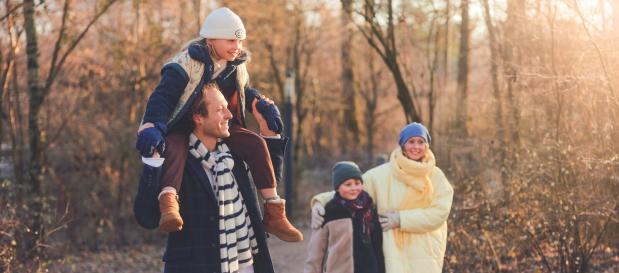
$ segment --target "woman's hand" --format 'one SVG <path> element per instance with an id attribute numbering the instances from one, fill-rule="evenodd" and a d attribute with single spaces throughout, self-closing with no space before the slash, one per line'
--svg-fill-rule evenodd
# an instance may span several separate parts
<path id="1" fill-rule="evenodd" d="M 379 214 L 379 221 L 381 225 L 383 232 L 400 227 L 400 217 L 399 212 L 395 211 L 389 211 L 382 214 Z"/>

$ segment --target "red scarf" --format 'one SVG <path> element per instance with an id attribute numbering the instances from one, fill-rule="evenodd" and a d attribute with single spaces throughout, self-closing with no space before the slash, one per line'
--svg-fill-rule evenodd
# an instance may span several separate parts
<path id="1" fill-rule="evenodd" d="M 355 200 L 347 200 L 341 197 L 337 191 L 334 197 L 334 201 L 348 209 L 351 213 L 353 218 L 357 218 L 358 216 L 362 216 L 362 229 L 363 239 L 370 240 L 372 220 L 374 216 L 372 212 L 373 200 L 366 191 L 362 191 Z"/>

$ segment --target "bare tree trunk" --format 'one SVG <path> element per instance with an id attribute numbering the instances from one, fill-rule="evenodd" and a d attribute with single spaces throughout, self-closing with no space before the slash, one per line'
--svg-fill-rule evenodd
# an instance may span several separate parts
<path id="1" fill-rule="evenodd" d="M 6 15 L 7 25 L 6 32 L 8 33 L 9 43 L 8 51 L 4 59 L 0 63 L 5 62 L 0 81 L 0 88 L 3 100 L 6 99 L 6 105 L 7 109 L 5 112 L 9 130 L 8 134 L 11 143 L 12 153 L 12 160 L 15 180 L 17 184 L 22 185 L 27 184 L 24 177 L 24 141 L 25 137 L 23 129 L 24 126 L 22 118 L 23 114 L 21 108 L 21 98 L 20 94 L 21 90 L 18 86 L 18 72 L 16 60 L 16 50 L 18 46 L 21 35 L 23 31 L 17 31 L 15 27 L 15 12 L 10 12 Z M 15 10 L 10 1 L 6 1 L 5 6 L 7 11 Z"/>
<path id="2" fill-rule="evenodd" d="M 31 200 L 32 222 L 30 232 L 26 233 L 24 255 L 31 255 L 36 257 L 36 252 L 29 252 L 35 249 L 37 242 L 41 237 L 42 217 L 41 213 L 42 207 L 42 203 L 40 197 L 42 196 L 41 185 L 43 170 L 43 163 L 44 159 L 41 147 L 45 144 L 42 135 L 42 131 L 39 127 L 38 121 L 38 117 L 44 96 L 40 83 L 38 59 L 40 52 L 39 52 L 34 13 L 34 4 L 33 0 L 25 0 L 23 8 L 24 20 L 24 26 L 26 35 L 27 76 L 29 95 L 29 107 L 28 116 L 30 147 L 30 160 L 28 165 L 29 183 L 29 190 L 33 199 Z"/>
<path id="3" fill-rule="evenodd" d="M 426 53 L 429 73 L 429 83 L 428 106 L 428 121 L 426 125 L 431 132 L 433 131 L 434 119 L 434 112 L 437 98 L 436 93 L 438 86 L 439 61 L 440 59 L 439 53 L 441 45 L 440 38 L 442 33 L 441 26 L 437 21 L 439 16 L 438 12 L 436 12 L 432 21 L 427 41 L 427 49 Z"/>
<path id="4" fill-rule="evenodd" d="M 309 69 L 315 48 L 313 48 L 305 38 L 307 28 L 305 24 L 305 19 L 302 14 L 302 13 L 295 9 L 293 12 L 295 11 L 293 40 L 290 55 L 290 66 L 296 72 L 295 85 L 296 100 L 294 106 L 297 119 L 294 149 L 294 154 L 295 164 L 301 164 L 303 161 L 297 160 L 304 157 L 302 149 L 307 147 L 304 142 L 303 129 L 303 125 L 308 113 L 307 107 L 305 103 L 306 88 Z"/>
<path id="5" fill-rule="evenodd" d="M 344 36 L 341 43 L 342 87 L 342 91 L 343 95 L 342 100 L 343 112 L 342 117 L 343 127 L 340 131 L 340 146 L 345 154 L 349 145 L 359 142 L 359 135 L 358 122 L 356 116 L 356 100 L 355 79 L 353 69 L 354 63 L 351 55 L 353 50 L 352 45 L 352 41 L 354 32 L 349 28 L 353 25 L 352 16 L 352 0 L 341 0 L 342 6 L 341 16 L 342 32 Z"/>
<path id="6" fill-rule="evenodd" d="M 451 7 L 451 0 L 447 0 L 446 3 L 445 12 L 444 35 L 443 58 L 443 82 L 447 84 L 447 80 L 449 73 L 449 56 L 448 52 L 449 53 L 450 29 Z"/>
<path id="7" fill-rule="evenodd" d="M 364 11 L 359 13 L 364 17 L 365 23 L 362 27 L 358 25 L 358 28 L 372 48 L 379 54 L 387 66 L 393 77 L 396 84 L 397 93 L 397 97 L 403 109 L 406 118 L 406 122 L 421 122 L 421 118 L 405 81 L 398 62 L 398 54 L 395 39 L 395 32 L 393 8 L 392 0 L 388 0 L 386 4 L 386 14 L 387 18 L 386 35 L 384 31 L 385 27 L 381 25 L 377 18 L 377 9 L 379 5 L 369 0 L 365 0 L 364 5 Z"/>
<path id="8" fill-rule="evenodd" d="M 367 161 L 368 166 L 372 166 L 374 163 L 374 142 L 376 119 L 376 113 L 378 102 L 378 85 L 379 71 L 375 72 L 374 63 L 374 57 L 369 51 L 367 56 L 369 75 L 369 84 L 365 88 L 365 92 L 362 93 L 365 104 L 365 123 L 367 139 L 367 145 L 366 150 L 368 162 Z"/>
<path id="9" fill-rule="evenodd" d="M 457 91 L 456 121 L 454 128 L 456 134 L 464 137 L 468 136 L 467 124 L 468 114 L 467 104 L 468 90 L 468 78 L 469 56 L 469 40 L 470 36 L 469 21 L 469 0 L 461 0 L 461 4 L 460 6 L 461 12 L 460 37 L 459 55 L 458 64 Z"/>
<path id="10" fill-rule="evenodd" d="M 39 58 L 40 54 L 37 35 L 33 0 L 25 0 L 23 5 L 24 23 L 24 29 L 26 33 L 27 77 L 29 95 L 28 116 L 30 155 L 28 167 L 30 192 L 33 204 L 30 210 L 34 212 L 31 231 L 33 239 L 26 243 L 27 250 L 34 250 L 32 254 L 36 254 L 37 242 L 45 239 L 46 234 L 42 229 L 42 200 L 45 196 L 42 186 L 43 177 L 45 170 L 45 157 L 46 141 L 44 128 L 40 127 L 39 121 L 40 113 L 43 103 L 66 60 L 96 21 L 105 13 L 116 0 L 109 0 L 98 9 L 85 27 L 70 41 L 66 41 L 67 23 L 69 15 L 70 0 L 66 0 L 62 7 L 62 18 L 52 53 L 49 69 L 44 84 L 41 84 Z M 64 44 L 67 48 L 61 53 Z"/>
<path id="11" fill-rule="evenodd" d="M 491 73 L 493 93 L 496 105 L 495 112 L 495 119 L 497 131 L 497 135 L 499 146 L 499 162 L 502 172 L 502 178 L 505 179 L 505 170 L 504 166 L 505 158 L 505 143 L 503 119 L 503 114 L 501 92 L 499 85 L 498 72 L 498 52 L 495 31 L 490 13 L 490 8 L 488 4 L 488 0 L 482 0 L 484 19 L 488 30 L 489 42 L 489 46 L 491 54 L 491 68 L 490 73 Z"/>
<path id="12" fill-rule="evenodd" d="M 524 29 L 525 7 L 525 0 L 509 0 L 507 8 L 507 16 L 504 41 L 502 52 L 504 73 L 507 84 L 507 106 L 509 111 L 508 126 L 510 141 L 510 150 L 509 154 L 510 160 L 510 166 L 514 167 L 517 162 L 517 151 L 520 145 L 520 136 L 519 132 L 520 120 L 520 107 L 518 98 L 513 94 L 518 87 L 517 83 L 518 75 L 517 67 L 515 64 L 516 60 L 516 56 L 519 52 L 517 43 L 522 42 L 519 27 Z"/>

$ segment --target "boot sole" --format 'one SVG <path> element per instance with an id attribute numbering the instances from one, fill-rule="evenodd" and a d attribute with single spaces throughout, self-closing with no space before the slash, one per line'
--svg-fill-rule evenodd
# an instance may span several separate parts
<path id="1" fill-rule="evenodd" d="M 274 236 L 283 241 L 288 242 L 298 242 L 303 241 L 303 237 L 302 233 L 298 232 L 300 233 L 300 236 L 293 235 L 287 236 L 289 235 L 278 235 L 277 233 L 270 231 L 270 229 L 269 228 L 265 228 L 266 232 Z"/>

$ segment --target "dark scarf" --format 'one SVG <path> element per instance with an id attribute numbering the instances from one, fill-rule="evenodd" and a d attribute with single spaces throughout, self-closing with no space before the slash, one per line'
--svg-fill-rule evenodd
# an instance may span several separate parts
<path id="1" fill-rule="evenodd" d="M 373 200 L 366 191 L 362 191 L 355 200 L 347 200 L 341 197 L 338 192 L 335 193 L 334 200 L 339 204 L 348 209 L 351 213 L 353 218 L 357 218 L 358 216 L 362 216 L 362 235 L 364 241 L 369 241 L 371 233 L 372 220 L 374 216 L 372 212 Z"/>

